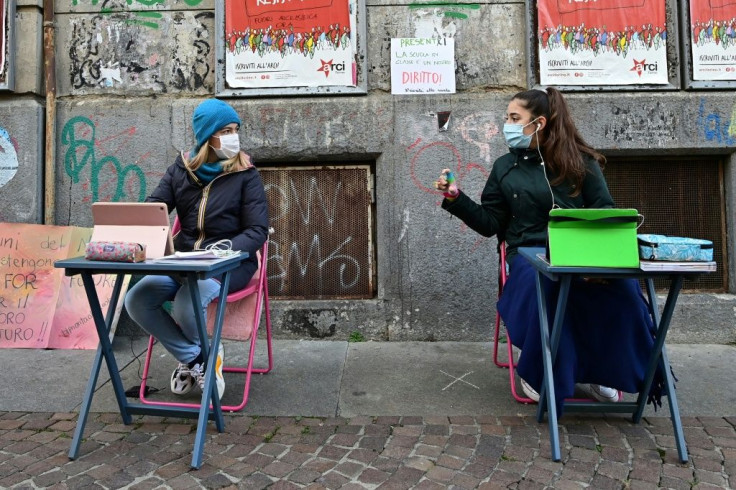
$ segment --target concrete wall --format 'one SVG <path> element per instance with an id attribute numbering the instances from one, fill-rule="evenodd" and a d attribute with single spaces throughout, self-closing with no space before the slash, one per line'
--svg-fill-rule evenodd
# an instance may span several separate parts
<path id="1" fill-rule="evenodd" d="M 298 338 L 321 337 L 345 338 L 357 330 L 367 338 L 398 340 L 488 340 L 495 317 L 497 262 L 495 239 L 481 238 L 439 208 L 440 198 L 430 185 L 444 166 L 463 168 L 460 184 L 470 195 L 478 195 L 490 171 L 492 161 L 506 151 L 500 128 L 509 96 L 526 87 L 524 1 L 493 1 L 462 10 L 465 18 L 446 18 L 441 7 L 425 8 L 376 0 L 367 6 L 367 96 L 272 98 L 238 98 L 230 101 L 244 120 L 241 140 L 257 161 L 341 162 L 376 160 L 377 298 L 358 301 L 275 301 L 271 303 L 277 336 Z M 56 74 L 57 78 L 55 224 L 90 225 L 90 204 L 97 200 L 137 200 L 150 193 L 179 150 L 188 149 L 193 142 L 190 127 L 192 109 L 204 98 L 215 94 L 214 1 L 167 1 L 147 7 L 148 2 L 122 1 L 101 3 L 84 0 L 56 1 Z M 675 91 L 574 92 L 567 96 L 582 134 L 593 146 L 613 155 L 647 155 L 659 159 L 672 155 L 711 154 L 726 158 L 728 243 L 734 243 L 736 100 L 732 91 Z M 0 94 L 0 125 L 13 143 L 18 169 L 7 181 L 0 174 L 0 207 L 3 221 L 41 221 L 44 126 L 40 6 L 28 0 L 17 15 L 20 36 L 16 93 Z M 435 27 L 455 32 L 458 93 L 450 96 L 390 96 L 390 38 L 424 36 Z M 688 294 L 681 300 L 670 340 L 677 342 L 735 342 L 735 275 L 731 265 L 729 294 Z M 448 132 L 438 131 L 436 111 L 452 111 Z M 13 167 L 12 153 L 0 134 L 6 164 Z M 729 249 L 729 264 L 735 264 L 733 251 Z"/>

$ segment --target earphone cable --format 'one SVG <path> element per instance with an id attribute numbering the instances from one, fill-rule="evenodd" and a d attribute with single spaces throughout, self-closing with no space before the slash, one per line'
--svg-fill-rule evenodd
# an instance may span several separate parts
<path id="1" fill-rule="evenodd" d="M 539 125 L 536 132 L 535 130 L 535 135 L 537 143 L 536 148 L 540 157 L 541 165 L 543 170 L 543 174 L 549 190 L 552 202 L 552 210 L 560 207 L 556 204 L 552 188 L 546 172 L 546 166 L 540 148 L 538 135 Z"/>
<path id="2" fill-rule="evenodd" d="M 228 239 L 223 239 L 206 246 L 205 250 L 212 252 L 216 257 L 220 258 L 229 257 L 235 255 L 240 252 L 236 250 L 232 250 L 232 241 Z"/>

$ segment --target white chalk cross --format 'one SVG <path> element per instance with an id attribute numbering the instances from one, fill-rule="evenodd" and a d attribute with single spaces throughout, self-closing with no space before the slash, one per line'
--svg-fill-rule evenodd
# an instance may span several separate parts
<path id="1" fill-rule="evenodd" d="M 451 386 L 459 381 L 466 384 L 471 386 L 476 389 L 480 389 L 479 387 L 463 379 L 470 374 L 471 374 L 475 371 L 468 372 L 459 377 L 454 376 L 442 370 L 440 370 L 441 373 L 453 379 L 448 385 L 444 387 L 441 391 L 445 391 Z"/>

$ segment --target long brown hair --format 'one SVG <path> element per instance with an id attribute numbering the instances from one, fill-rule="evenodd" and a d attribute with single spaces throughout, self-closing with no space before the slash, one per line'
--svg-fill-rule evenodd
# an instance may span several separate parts
<path id="1" fill-rule="evenodd" d="M 541 150 L 545 163 L 556 175 L 550 184 L 557 185 L 565 181 L 575 185 L 572 196 L 580 194 L 586 170 L 583 160 L 583 154 L 589 155 L 596 160 L 601 167 L 605 166 L 606 158 L 586 143 L 578 131 L 570 114 L 567 104 L 560 91 L 549 86 L 545 91 L 533 89 L 516 94 L 513 98 L 519 100 L 524 108 L 530 111 L 532 119 L 544 116 L 548 121 L 542 132 L 543 140 Z"/>

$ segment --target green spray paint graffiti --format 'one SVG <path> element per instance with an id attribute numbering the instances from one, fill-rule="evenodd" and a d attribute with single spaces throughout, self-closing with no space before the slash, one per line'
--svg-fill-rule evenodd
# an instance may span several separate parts
<path id="1" fill-rule="evenodd" d="M 444 17 L 462 19 L 467 19 L 467 15 L 461 12 L 457 12 L 454 10 L 461 9 L 476 10 L 480 9 L 480 4 L 466 4 L 437 1 L 434 2 L 413 3 L 408 5 L 410 9 L 431 8 L 438 8 L 449 9 L 444 13 Z"/>
<path id="2" fill-rule="evenodd" d="M 140 25 L 151 28 L 158 29 L 159 25 L 158 23 L 147 19 L 154 19 L 159 20 L 163 17 L 161 13 L 155 12 L 133 12 L 132 14 L 137 17 L 141 17 L 143 19 L 136 18 L 128 19 L 124 19 L 123 22 L 127 25 Z M 101 12 L 104 15 L 110 15 L 116 12 L 106 9 L 102 9 Z"/>
<path id="3" fill-rule="evenodd" d="M 110 192 L 110 201 L 142 201 L 146 196 L 146 178 L 144 172 L 136 165 L 122 166 L 117 158 L 110 156 L 106 156 L 98 160 L 95 151 L 96 136 L 95 138 L 96 127 L 88 117 L 77 116 L 70 119 L 63 128 L 61 135 L 61 143 L 68 147 L 64 156 L 64 165 L 67 175 L 71 178 L 73 183 L 79 183 L 81 174 L 89 164 L 89 183 L 92 194 L 91 198 L 94 203 L 100 199 L 101 185 L 114 184 L 114 191 Z M 137 184 L 138 195 L 130 195 L 126 191 L 126 187 L 134 189 Z M 113 174 L 112 179 L 100 179 L 106 176 L 106 172 L 111 170 Z"/>
<path id="4" fill-rule="evenodd" d="M 115 9 L 107 7 L 101 7 L 100 13 L 104 15 L 109 15 L 123 12 L 130 13 L 133 17 L 122 21 L 128 25 L 139 25 L 156 29 L 160 27 L 159 23 L 164 16 L 159 12 L 151 11 L 133 11 L 125 9 Z M 128 6 L 135 4 L 146 7 L 155 6 L 161 6 L 166 4 L 166 0 L 125 0 Z M 203 0 L 182 0 L 186 5 L 192 7 L 199 5 Z M 90 3 L 94 6 L 98 5 L 100 0 L 91 0 Z M 73 0 L 71 5 L 75 6 L 79 4 L 81 0 Z M 174 0 L 170 3 L 176 3 Z"/>
<path id="5" fill-rule="evenodd" d="M 135 3 L 145 6 L 164 5 L 166 2 L 166 0 L 126 0 L 127 5 L 131 5 Z M 191 6 L 195 6 L 200 4 L 203 0 L 183 0 L 186 5 Z M 90 3 L 94 6 L 99 4 L 99 0 L 91 0 Z M 73 0 L 71 5 L 75 6 L 79 4 L 79 0 Z M 176 3 L 175 1 L 171 3 Z"/>

